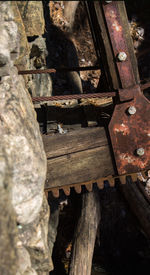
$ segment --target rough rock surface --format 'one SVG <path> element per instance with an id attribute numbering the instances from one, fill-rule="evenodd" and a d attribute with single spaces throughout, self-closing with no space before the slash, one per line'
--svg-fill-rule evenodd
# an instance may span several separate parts
<path id="1" fill-rule="evenodd" d="M 46 58 L 48 54 L 46 47 L 46 43 L 45 38 L 44 39 L 41 35 L 37 37 L 34 40 L 29 43 L 30 50 L 29 69 L 43 69 L 47 67 L 46 64 Z M 27 85 L 28 90 L 32 96 L 50 96 L 52 92 L 52 83 L 51 76 L 48 74 L 37 74 L 33 75 L 29 75 Z"/>
<path id="2" fill-rule="evenodd" d="M 19 57 L 15 60 L 15 64 L 19 70 L 42 69 L 47 68 L 46 59 L 48 54 L 46 47 L 46 42 L 44 36 L 45 29 L 45 25 L 42 1 L 12 1 L 11 4 L 14 14 L 14 19 L 17 25 L 20 38 L 20 50 Z M 24 76 L 26 86 L 29 92 L 33 96 L 50 96 L 52 92 L 52 85 L 51 76 L 48 74 L 43 74 L 41 75 L 28 75 Z"/>
<path id="3" fill-rule="evenodd" d="M 29 36 L 42 35 L 44 32 L 45 23 L 44 21 L 43 10 L 42 1 L 36 1 L 36 3 L 35 5 L 35 1 L 17 1 L 17 4 L 19 8 L 21 15 L 22 18 L 25 26 L 25 30 L 28 37 Z"/>
<path id="4" fill-rule="evenodd" d="M 16 216 L 13 210 L 12 205 L 10 199 L 11 177 L 11 174 L 8 165 L 7 161 L 7 157 L 3 156 L 4 150 L 2 153 L 0 149 L 0 193 L 1 197 L 0 202 L 0 252 L 0 274 L 8 275 L 15 274 L 16 274 L 18 261 L 17 263 L 17 256 L 16 237 L 17 233 L 16 222 Z"/>
<path id="5" fill-rule="evenodd" d="M 53 266 L 50 253 L 49 254 L 48 241 L 48 229 L 49 213 L 49 209 L 45 195 L 43 199 L 43 204 L 41 210 L 38 215 L 36 219 L 33 222 L 22 227 L 19 232 L 19 237 L 22 243 L 26 248 L 30 254 L 32 266 L 37 272 L 41 272 L 51 270 Z"/>
<path id="6" fill-rule="evenodd" d="M 14 19 L 16 23 L 17 24 L 20 41 L 20 48 L 19 57 L 16 61 L 15 59 L 15 64 L 22 64 L 23 67 L 27 62 L 27 61 L 29 54 L 29 47 L 27 38 L 25 30 L 25 26 L 24 26 L 22 18 L 16 1 L 11 1 L 11 6 L 13 10 L 14 18 Z"/>
<path id="7" fill-rule="evenodd" d="M 1 137 L 0 150 L 0 190 L 1 194 L 0 211 L 0 274 L 13 275 L 23 275 L 38 274 L 45 275 L 52 267 L 51 258 L 49 254 L 47 242 L 49 211 L 47 202 L 43 194 L 46 172 L 46 158 L 40 133 L 38 124 L 36 120 L 36 116 L 30 96 L 25 86 L 23 77 L 18 75 L 17 69 L 14 65 L 15 60 L 19 55 L 19 35 L 16 23 L 14 22 L 12 9 L 10 1 L 2 1 L 0 4 L 0 37 L 2 37 L 0 47 L 0 133 Z"/>

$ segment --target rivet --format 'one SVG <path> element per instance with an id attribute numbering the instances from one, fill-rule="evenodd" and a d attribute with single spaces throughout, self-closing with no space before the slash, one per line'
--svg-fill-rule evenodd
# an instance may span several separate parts
<path id="1" fill-rule="evenodd" d="M 136 112 L 136 108 L 134 106 L 130 106 L 128 109 L 128 113 L 131 115 L 134 115 Z"/>
<path id="2" fill-rule="evenodd" d="M 144 153 L 144 148 L 140 147 L 142 148 L 138 148 L 136 151 L 136 152 L 138 156 L 143 156 L 145 152 Z"/>
<path id="3" fill-rule="evenodd" d="M 127 58 L 127 54 L 124 52 L 119 52 L 117 58 L 118 56 L 118 60 L 122 62 L 126 60 Z"/>

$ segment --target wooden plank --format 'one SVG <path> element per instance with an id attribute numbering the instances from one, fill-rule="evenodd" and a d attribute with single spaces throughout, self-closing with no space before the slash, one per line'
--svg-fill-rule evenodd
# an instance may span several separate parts
<path id="1" fill-rule="evenodd" d="M 55 158 L 52 158 L 47 161 L 47 177 L 45 187 L 47 189 L 54 187 L 58 187 L 66 185 L 80 183 L 88 181 L 93 180 L 110 175 L 114 173 L 108 145 L 104 145 L 96 148 L 74 153 L 67 154 L 63 156 Z"/>
<path id="2" fill-rule="evenodd" d="M 68 154 L 75 152 L 83 151 L 89 149 L 95 148 L 100 146 L 104 146 L 108 144 L 104 128 L 96 127 L 89 127 L 87 128 L 81 128 L 77 130 L 72 131 L 65 134 L 61 134 L 47 135 L 43 136 L 43 141 L 46 154 L 48 159 Z"/>

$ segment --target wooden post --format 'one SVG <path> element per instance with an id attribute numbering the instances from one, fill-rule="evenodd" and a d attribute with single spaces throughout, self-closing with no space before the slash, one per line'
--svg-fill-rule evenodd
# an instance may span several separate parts
<path id="1" fill-rule="evenodd" d="M 135 215 L 138 220 L 140 226 L 148 238 L 150 238 L 150 204 L 149 202 L 138 187 L 138 185 L 141 183 L 134 183 L 129 179 L 128 179 L 126 184 L 120 186 L 120 190 L 124 196 L 127 202 L 128 203 L 132 213 Z"/>
<path id="2" fill-rule="evenodd" d="M 82 202 L 81 215 L 79 219 L 75 233 L 74 240 L 72 256 L 69 275 L 80 275 L 78 274 L 90 275 L 91 273 L 92 261 L 95 242 L 98 225 L 100 221 L 100 210 L 99 193 L 95 190 L 89 193 L 84 193 L 82 196 Z"/>

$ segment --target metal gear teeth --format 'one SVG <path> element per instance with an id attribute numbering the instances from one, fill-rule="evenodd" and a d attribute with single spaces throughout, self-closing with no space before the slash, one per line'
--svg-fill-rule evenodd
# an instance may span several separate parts
<path id="1" fill-rule="evenodd" d="M 96 181 L 97 183 L 97 185 L 99 189 L 103 189 L 104 187 L 104 181 L 105 180 L 101 179 Z"/>
<path id="2" fill-rule="evenodd" d="M 124 184 L 122 185 L 126 184 L 126 175 L 122 175 L 124 176 L 120 176 L 118 177 L 121 183 L 122 184 Z"/>
<path id="3" fill-rule="evenodd" d="M 53 189 L 51 190 L 54 197 L 57 198 L 59 197 L 59 189 Z"/>
<path id="4" fill-rule="evenodd" d="M 111 187 L 115 187 L 115 177 L 114 179 L 111 175 L 110 177 L 107 177 L 108 183 L 109 181 L 109 186 Z"/>
<path id="5" fill-rule="evenodd" d="M 87 191 L 91 192 L 93 189 L 93 182 L 86 184 L 85 186 L 87 190 Z"/>
<path id="6" fill-rule="evenodd" d="M 70 194 L 70 188 L 73 187 L 76 192 L 76 193 L 80 194 L 82 190 L 82 185 L 86 187 L 87 191 L 91 192 L 93 189 L 93 184 L 96 183 L 97 183 L 97 187 L 100 189 L 103 189 L 104 187 L 104 182 L 107 181 L 108 181 L 110 187 L 115 187 L 115 179 L 119 179 L 120 183 L 124 185 L 125 183 L 126 185 L 126 180 L 129 175 L 134 183 L 135 181 L 136 183 L 137 179 L 138 179 L 142 181 L 146 181 L 148 177 L 145 173 L 145 171 L 140 171 L 142 172 L 139 172 L 131 174 L 117 176 L 113 177 L 114 176 L 109 176 L 105 178 L 98 179 L 94 181 L 90 181 L 86 183 L 73 185 L 69 186 L 62 187 L 63 191 L 64 191 L 65 195 L 69 196 Z M 51 190 L 54 197 L 58 198 L 59 196 L 59 188 L 54 188 Z"/>
<path id="7" fill-rule="evenodd" d="M 82 190 L 82 189 L 81 185 L 76 185 L 78 186 L 74 186 L 74 188 L 76 192 L 76 193 L 80 194 Z"/>
<path id="8" fill-rule="evenodd" d="M 70 187 L 64 187 L 63 190 L 66 196 L 69 196 L 70 194 Z"/>

